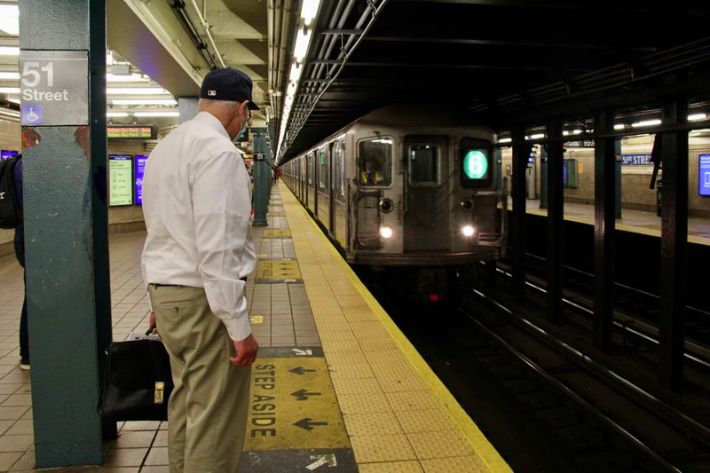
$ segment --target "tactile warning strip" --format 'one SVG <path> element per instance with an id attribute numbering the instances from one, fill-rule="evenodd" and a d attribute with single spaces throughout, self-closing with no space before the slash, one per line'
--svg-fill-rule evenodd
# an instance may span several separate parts
<path id="1" fill-rule="evenodd" d="M 448 472 L 511 472 L 510 468 L 490 444 L 356 276 L 288 189 L 283 185 L 279 185 L 301 273 L 346 426 L 348 430 L 358 467 L 361 472 Z M 417 414 L 423 414 L 422 422 L 417 422 Z"/>

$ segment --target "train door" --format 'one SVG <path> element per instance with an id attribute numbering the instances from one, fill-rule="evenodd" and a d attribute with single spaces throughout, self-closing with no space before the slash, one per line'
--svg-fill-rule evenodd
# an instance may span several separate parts
<path id="1" fill-rule="evenodd" d="M 449 228 L 449 188 L 448 139 L 440 136 L 406 136 L 404 143 L 404 163 L 407 169 L 404 174 L 405 184 L 404 239 L 403 243 L 404 251 L 440 251 L 449 250 L 451 240 Z"/>
<path id="2" fill-rule="evenodd" d="M 329 161 L 328 165 L 329 175 L 328 181 L 330 184 L 328 188 L 329 204 L 330 202 L 329 211 L 329 216 L 328 227 L 331 235 L 335 236 L 335 203 L 334 199 L 336 194 L 335 190 L 336 186 L 334 168 L 335 160 L 333 155 L 333 151 L 335 148 L 335 142 L 332 142 L 327 145 L 327 153 Z"/>
<path id="3" fill-rule="evenodd" d="M 332 195 L 331 206 L 331 217 L 332 233 L 337 241 L 340 242 L 343 248 L 347 247 L 347 228 L 348 224 L 347 211 L 347 193 L 345 159 L 345 143 L 341 140 L 336 140 L 333 144 L 331 150 L 331 164 L 332 168 L 331 191 Z"/>
<path id="4" fill-rule="evenodd" d="M 392 186 L 393 140 L 389 137 L 376 137 L 358 141 L 357 151 L 357 170 L 355 181 L 358 191 L 355 198 L 355 233 L 356 245 L 362 249 L 380 249 L 379 227 L 380 223 L 379 202 L 384 190 Z"/>

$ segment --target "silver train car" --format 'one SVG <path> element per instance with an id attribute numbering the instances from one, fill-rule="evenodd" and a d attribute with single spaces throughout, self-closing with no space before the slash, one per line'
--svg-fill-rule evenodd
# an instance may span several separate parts
<path id="1" fill-rule="evenodd" d="M 339 247 L 349 263 L 376 266 L 448 267 L 499 257 L 504 245 L 504 218 L 499 163 L 494 157 L 493 132 L 487 128 L 464 125 L 466 119 L 452 111 L 416 106 L 391 106 L 374 111 L 340 130 L 317 145 L 281 166 L 284 181 Z"/>

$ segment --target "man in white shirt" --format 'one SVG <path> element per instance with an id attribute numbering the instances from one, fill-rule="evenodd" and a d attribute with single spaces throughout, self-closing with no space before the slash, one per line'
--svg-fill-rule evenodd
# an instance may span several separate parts
<path id="1" fill-rule="evenodd" d="M 244 441 L 249 393 L 250 367 L 256 357 L 258 345 L 251 332 L 245 296 L 246 277 L 253 271 L 256 263 L 250 220 L 251 209 L 250 180 L 241 156 L 232 141 L 246 125 L 252 109 L 259 109 L 252 101 L 252 82 L 245 74 L 231 67 L 208 72 L 201 87 L 199 113 L 173 131 L 158 144 L 147 161 L 143 187 L 143 205 L 147 234 L 142 260 L 142 268 L 153 311 L 150 322 L 155 324 L 169 354 L 174 385 L 168 408 L 168 453 L 171 473 L 235 473 Z"/>

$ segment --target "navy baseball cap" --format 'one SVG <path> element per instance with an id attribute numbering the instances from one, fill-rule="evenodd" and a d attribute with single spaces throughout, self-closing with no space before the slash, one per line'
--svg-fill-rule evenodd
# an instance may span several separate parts
<path id="1" fill-rule="evenodd" d="M 211 71 L 204 77 L 200 93 L 200 98 L 242 102 L 246 100 L 250 101 L 247 107 L 251 110 L 259 110 L 259 107 L 252 101 L 252 80 L 244 73 L 231 67 L 224 67 L 226 68 L 216 69 Z"/>

